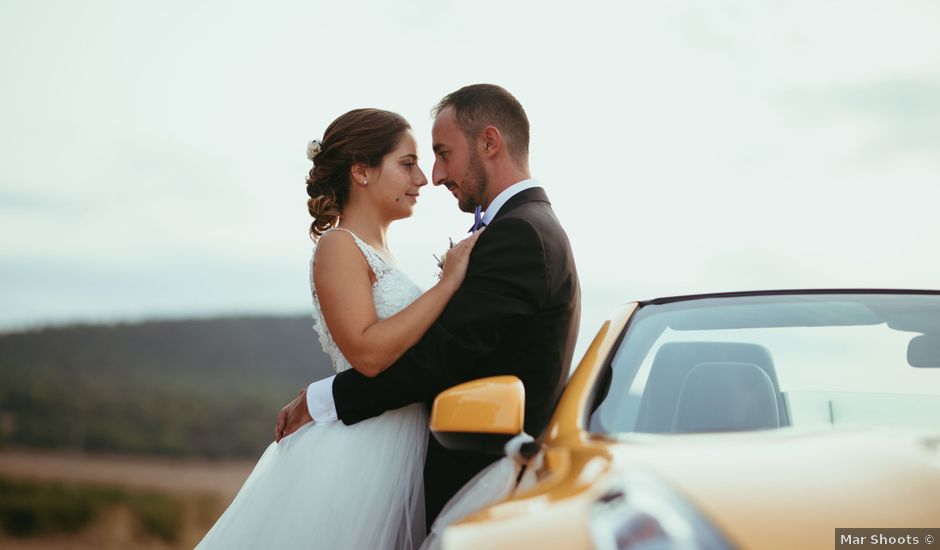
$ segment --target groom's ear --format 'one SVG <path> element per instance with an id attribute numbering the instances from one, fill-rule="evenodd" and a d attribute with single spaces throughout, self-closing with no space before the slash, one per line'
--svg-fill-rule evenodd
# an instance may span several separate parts
<path id="1" fill-rule="evenodd" d="M 497 127 L 491 125 L 484 128 L 480 135 L 480 145 L 482 150 L 481 155 L 484 158 L 491 158 L 495 156 L 502 147 L 502 137 Z"/>

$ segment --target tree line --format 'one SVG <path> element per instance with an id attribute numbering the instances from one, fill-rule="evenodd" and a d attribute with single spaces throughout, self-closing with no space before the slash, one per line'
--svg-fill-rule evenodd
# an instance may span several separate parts
<path id="1" fill-rule="evenodd" d="M 125 453 L 207 457 L 256 456 L 271 442 L 276 414 L 307 382 L 333 374 L 330 360 L 322 351 L 309 317 L 237 317 L 202 320 L 156 321 L 131 324 L 66 326 L 0 335 L 0 446 Z"/>

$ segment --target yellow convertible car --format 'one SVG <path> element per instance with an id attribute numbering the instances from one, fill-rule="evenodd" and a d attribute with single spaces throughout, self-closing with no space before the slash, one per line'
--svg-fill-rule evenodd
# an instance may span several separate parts
<path id="1" fill-rule="evenodd" d="M 940 291 L 858 290 L 811 290 L 728 293 L 668 298 L 632 303 L 619 308 L 600 329 L 562 394 L 545 435 L 535 443 L 505 446 L 522 467 L 513 494 L 448 526 L 442 544 L 445 549 L 715 548 L 800 549 L 899 544 L 940 549 L 935 537 L 940 529 Z M 453 448 L 498 448 L 520 437 L 525 396 L 521 382 L 508 376 L 470 382 L 441 393 L 432 412 L 431 429 L 444 444 Z"/>

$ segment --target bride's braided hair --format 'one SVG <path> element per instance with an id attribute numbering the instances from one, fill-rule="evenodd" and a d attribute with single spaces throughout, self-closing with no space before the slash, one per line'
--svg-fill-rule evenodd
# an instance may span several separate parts
<path id="1" fill-rule="evenodd" d="M 312 156 L 313 165 L 306 181 L 308 213 L 314 218 L 310 228 L 311 239 L 316 240 L 327 230 L 337 225 L 348 200 L 350 184 L 350 169 L 354 163 L 362 163 L 370 167 L 379 166 L 385 156 L 393 150 L 406 130 L 410 129 L 408 122 L 398 114 L 383 110 L 367 108 L 353 110 L 337 118 L 326 130 L 318 149 Z"/>

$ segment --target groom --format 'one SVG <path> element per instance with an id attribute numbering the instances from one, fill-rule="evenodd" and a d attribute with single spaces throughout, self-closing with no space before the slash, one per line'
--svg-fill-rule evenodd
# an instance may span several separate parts
<path id="1" fill-rule="evenodd" d="M 313 384 L 283 410 L 278 420 L 277 441 L 313 418 L 319 423 L 340 420 L 349 425 L 415 402 L 432 403 L 437 394 L 454 385 L 477 378 L 506 374 L 520 377 L 525 387 L 525 432 L 536 437 L 542 435 L 569 371 L 580 318 L 580 287 L 568 238 L 555 216 L 544 190 L 531 178 L 528 165 L 529 121 L 520 103 L 502 87 L 481 84 L 464 87 L 444 97 L 434 110 L 435 119 L 432 131 L 434 153 L 433 184 L 447 187 L 463 212 L 485 211 L 473 228 L 488 227 L 474 246 L 465 280 L 444 311 L 420 341 L 384 372 L 371 379 L 351 369 Z M 424 474 L 427 528 L 457 490 L 496 458 L 478 453 L 447 450 L 430 436 Z"/>

